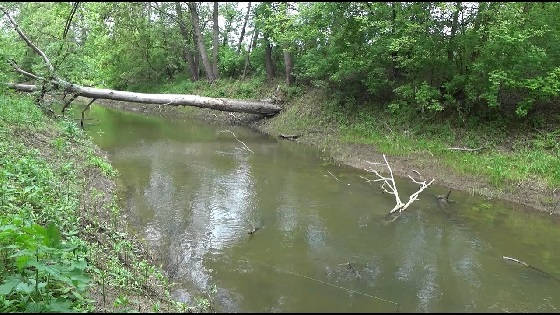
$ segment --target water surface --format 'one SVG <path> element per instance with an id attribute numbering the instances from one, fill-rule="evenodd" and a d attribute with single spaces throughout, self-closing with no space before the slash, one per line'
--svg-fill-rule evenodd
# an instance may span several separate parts
<path id="1" fill-rule="evenodd" d="M 311 147 L 287 141 L 280 141 L 241 127 L 225 127 L 192 120 L 173 120 L 93 106 L 88 116 L 98 123 L 85 126 L 98 145 L 109 153 L 112 163 L 119 172 L 119 195 L 131 228 L 158 250 L 166 271 L 180 286 L 173 293 L 177 299 L 193 303 L 193 296 L 203 293 L 210 294 L 217 311 L 280 312 L 384 312 L 406 311 L 417 312 L 455 312 L 558 311 L 560 307 L 560 282 L 521 265 L 504 261 L 501 256 L 513 256 L 560 278 L 560 227 L 555 219 L 505 202 L 487 201 L 455 191 L 450 197 L 456 201 L 446 208 L 439 207 L 434 196 L 446 193 L 446 188 L 433 184 L 396 222 L 388 223 L 382 218 L 394 205 L 394 199 L 358 176 L 368 176 L 367 172 L 347 167 L 339 167 L 323 159 L 320 153 Z M 417 188 L 407 180 L 400 178 L 397 182 L 403 201 Z M 231 131 L 254 152 L 247 151 L 226 129 Z"/>

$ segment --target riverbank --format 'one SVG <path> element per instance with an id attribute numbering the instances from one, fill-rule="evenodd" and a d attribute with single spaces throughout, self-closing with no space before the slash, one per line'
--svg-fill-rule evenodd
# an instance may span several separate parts
<path id="1" fill-rule="evenodd" d="M 126 230 L 126 216 L 120 211 L 117 201 L 115 179 L 117 172 L 113 169 L 106 156 L 77 125 L 69 119 L 49 118 L 33 103 L 33 97 L 4 92 L 0 97 L 0 192 L 2 198 L 0 205 L 0 242 L 3 246 L 0 279 L 0 311 L 7 312 L 38 311 L 53 311 L 122 312 L 126 311 L 159 312 L 195 311 L 201 309 L 172 301 L 169 292 L 171 285 L 159 267 L 153 253 Z"/>
<path id="2" fill-rule="evenodd" d="M 523 125 L 512 126 L 502 121 L 484 123 L 467 121 L 462 125 L 444 120 L 425 120 L 393 115 L 374 106 L 362 107 L 356 104 L 344 106 L 345 110 L 339 104 L 345 100 L 323 88 L 311 88 L 304 90 L 298 87 L 284 87 L 281 82 L 269 85 L 255 78 L 247 81 L 222 80 L 212 85 L 202 82 L 177 81 L 166 85 L 154 85 L 139 90 L 150 92 L 195 94 L 213 97 L 266 99 L 280 99 L 285 109 L 275 117 L 260 119 L 255 115 L 219 112 L 190 107 L 168 107 L 139 104 L 118 104 L 114 102 L 103 102 L 117 108 L 143 112 L 154 112 L 167 117 L 189 117 L 211 121 L 246 125 L 275 137 L 281 134 L 298 135 L 297 141 L 316 146 L 336 162 L 364 169 L 370 165 L 365 161 L 382 161 L 382 153 L 386 154 L 396 175 L 405 176 L 413 169 L 419 171 L 426 177 L 435 178 L 437 183 L 455 190 L 461 190 L 490 199 L 494 198 L 503 199 L 551 214 L 560 214 L 560 133 L 553 120 L 544 120 L 539 126 Z M 474 151 L 449 150 L 457 148 L 479 149 Z"/>

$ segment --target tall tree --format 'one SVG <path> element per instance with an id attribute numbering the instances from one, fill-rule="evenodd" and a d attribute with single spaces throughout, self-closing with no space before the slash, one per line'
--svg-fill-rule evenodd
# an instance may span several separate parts
<path id="1" fill-rule="evenodd" d="M 242 78 L 245 78 L 249 64 L 250 64 L 250 54 L 251 52 L 256 46 L 258 34 L 258 30 L 255 28 L 253 32 L 253 34 L 249 48 L 246 54 L 245 63 L 243 71 Z"/>
<path id="2" fill-rule="evenodd" d="M 285 80 L 287 85 L 291 85 L 292 84 L 294 80 L 292 70 L 293 72 L 293 62 L 292 55 L 288 49 L 284 49 L 283 52 L 285 68 Z"/>
<path id="3" fill-rule="evenodd" d="M 218 2 L 214 2 L 213 17 L 213 61 L 212 68 L 215 80 L 219 78 L 218 69 L 218 48 L 219 50 L 218 41 L 219 34 L 218 15 Z"/>
<path id="4" fill-rule="evenodd" d="M 246 26 L 249 18 L 251 6 L 251 2 L 249 2 L 248 5 L 247 9 L 247 13 L 246 13 L 243 26 L 241 32 L 239 40 L 237 47 L 237 51 L 239 54 L 241 47 L 242 43 L 244 38 Z"/>
<path id="5" fill-rule="evenodd" d="M 190 45 L 193 38 L 193 34 L 187 28 L 184 21 L 183 17 L 181 4 L 179 2 L 175 2 L 175 9 L 177 16 L 177 21 L 179 25 L 180 31 L 185 43 L 183 50 L 183 57 L 188 64 L 189 64 L 189 68 L 191 73 L 191 77 L 193 81 L 197 81 L 199 79 L 198 70 L 198 65 L 195 60 L 194 56 L 194 52 L 192 50 Z"/>
<path id="6" fill-rule="evenodd" d="M 265 48 L 265 63 L 267 79 L 270 82 L 274 79 L 275 75 L 275 71 L 273 62 L 272 57 L 272 47 L 269 39 L 267 36 L 263 36 L 263 40 Z"/>
<path id="7" fill-rule="evenodd" d="M 212 66 L 208 57 L 201 31 L 199 21 L 199 17 L 197 9 L 197 5 L 196 2 L 187 2 L 191 16 L 191 21 L 193 26 L 195 38 L 199 51 L 208 81 L 213 82 L 216 80 L 213 70 Z"/>

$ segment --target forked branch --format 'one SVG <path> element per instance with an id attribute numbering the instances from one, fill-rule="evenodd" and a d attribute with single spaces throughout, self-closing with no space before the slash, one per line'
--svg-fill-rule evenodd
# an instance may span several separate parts
<path id="1" fill-rule="evenodd" d="M 424 180 L 424 181 L 415 180 L 412 176 L 408 176 L 412 181 L 421 186 L 416 192 L 409 196 L 409 200 L 405 203 L 402 202 L 399 195 L 394 178 L 392 170 L 387 160 L 385 155 L 383 155 L 384 160 L 387 168 L 389 172 L 390 177 L 383 176 L 376 170 L 371 168 L 366 170 L 376 175 L 378 179 L 370 179 L 360 176 L 361 178 L 365 179 L 367 183 L 376 182 L 382 182 L 381 189 L 385 192 L 394 196 L 395 198 L 395 206 L 389 213 L 393 213 L 397 211 L 401 212 L 407 209 L 414 201 L 418 200 L 418 197 L 421 192 L 434 182 L 434 179 L 428 182 Z M 379 165 L 384 163 L 376 163 L 365 161 L 372 165 Z M 415 172 L 419 174 L 416 170 Z"/>

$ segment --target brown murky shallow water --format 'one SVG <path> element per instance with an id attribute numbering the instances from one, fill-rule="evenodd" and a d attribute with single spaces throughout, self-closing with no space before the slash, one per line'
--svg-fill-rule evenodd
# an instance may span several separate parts
<path id="1" fill-rule="evenodd" d="M 130 228 L 158 250 L 167 272 L 179 285 L 173 294 L 179 300 L 194 303 L 193 296 L 209 293 L 217 311 L 278 312 L 397 312 L 495 312 L 518 311 L 553 312 L 560 310 L 560 281 L 549 276 L 560 278 L 560 226 L 557 219 L 498 201 L 489 202 L 454 191 L 451 197 L 455 202 L 446 207 L 439 206 L 434 196 L 447 192 L 445 187 L 433 185 L 395 222 L 389 224 L 382 218 L 395 205 L 392 196 L 382 193 L 377 186 L 365 183 L 359 176 L 369 176 L 366 172 L 348 167 L 337 167 L 322 159 L 321 154 L 311 147 L 287 141 L 279 141 L 241 127 L 222 127 L 192 120 L 171 120 L 94 106 L 88 116 L 98 123 L 85 126 L 97 144 L 109 153 L 112 163 L 119 172 L 119 197 L 129 219 Z M 398 179 L 397 185 L 404 201 L 417 188 L 406 179 Z M 549 275 L 504 260 L 502 256 L 515 257 L 549 273 Z M 226 129 L 230 130 L 254 152 L 247 151 Z"/>

